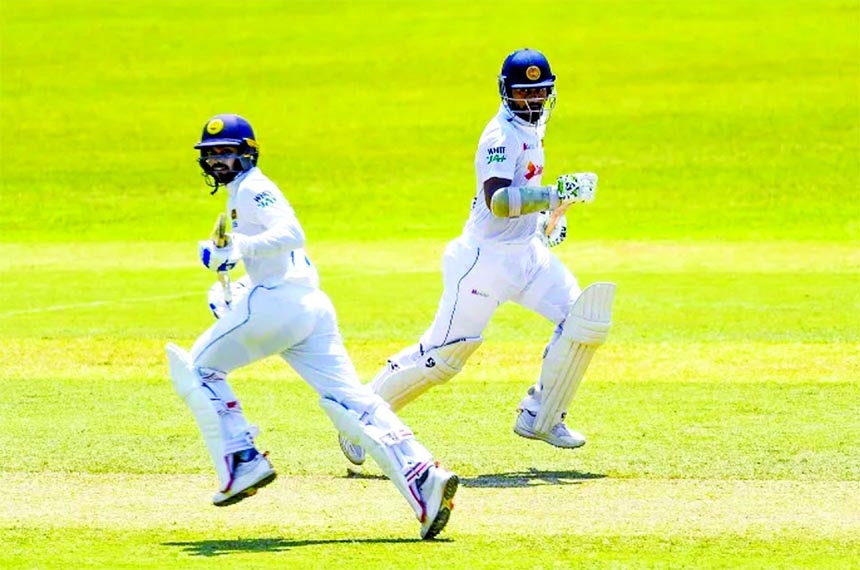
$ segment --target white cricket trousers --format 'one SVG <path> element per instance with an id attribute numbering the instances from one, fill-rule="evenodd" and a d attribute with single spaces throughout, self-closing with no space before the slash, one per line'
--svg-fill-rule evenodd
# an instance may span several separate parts
<path id="1" fill-rule="evenodd" d="M 477 244 L 462 236 L 448 243 L 442 261 L 444 289 L 433 323 L 420 339 L 423 352 L 460 339 L 481 336 L 491 317 L 503 302 L 512 301 L 542 315 L 557 327 L 567 316 L 581 291 L 576 278 L 554 254 L 535 237 L 527 244 L 519 245 L 489 244 Z"/>
<path id="2" fill-rule="evenodd" d="M 227 313 L 196 340 L 191 350 L 192 366 L 217 370 L 226 375 L 232 371 L 269 356 L 279 354 L 320 396 L 333 399 L 361 414 L 377 403 L 377 396 L 361 383 L 339 332 L 335 310 L 328 296 L 320 289 L 290 284 L 284 284 L 274 287 L 256 286 Z"/>

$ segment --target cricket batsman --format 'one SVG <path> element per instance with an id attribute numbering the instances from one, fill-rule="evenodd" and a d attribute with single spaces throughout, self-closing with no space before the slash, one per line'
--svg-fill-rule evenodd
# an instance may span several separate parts
<path id="1" fill-rule="evenodd" d="M 476 190 L 462 234 L 448 244 L 442 261 L 444 288 L 434 320 L 417 343 L 392 356 L 369 385 L 397 411 L 432 387 L 446 382 L 461 371 L 467 360 L 482 343 L 484 329 L 499 306 L 510 300 L 545 317 L 555 329 L 544 353 L 540 375 L 520 403 L 513 430 L 522 437 L 539 440 L 561 448 L 578 448 L 586 443 L 584 436 L 565 425 L 566 413 L 596 349 L 606 340 L 610 326 L 615 284 L 598 282 L 582 290 L 574 276 L 550 250 L 566 238 L 565 210 L 574 204 L 594 201 L 598 175 L 589 172 L 562 174 L 553 185 L 543 185 L 545 128 L 556 103 L 555 76 L 545 55 L 533 49 L 518 49 L 505 58 L 497 81 L 501 105 L 480 136 L 475 157 Z M 339 444 L 350 462 L 361 464 L 365 457 L 364 450 L 342 437 Z"/>
<path id="2" fill-rule="evenodd" d="M 457 475 L 438 466 L 429 451 L 421 445 L 383 399 L 360 381 L 344 345 L 331 299 L 320 289 L 318 272 L 305 251 L 305 235 L 294 211 L 282 192 L 258 167 L 259 147 L 249 121 L 236 114 L 218 114 L 207 121 L 196 147 L 200 154 L 198 162 L 214 193 L 223 186 L 227 192 L 226 215 L 220 218 L 211 238 L 198 243 L 201 262 L 206 268 L 219 274 L 218 297 L 209 303 L 218 320 L 201 335 L 188 352 L 173 344 L 167 344 L 169 371 L 175 390 L 189 408 L 201 432 L 220 482 L 213 499 L 214 506 L 228 506 L 251 496 L 274 481 L 277 474 L 267 454 L 259 452 L 255 439 L 259 430 L 249 423 L 227 379 L 232 371 L 269 356 L 278 354 L 319 394 L 319 403 L 341 435 L 368 451 L 415 512 L 421 525 L 420 536 L 426 540 L 435 537 L 448 523 L 459 482 Z M 226 274 L 242 260 L 248 275 L 232 284 Z M 285 411 L 295 406 L 296 402 L 282 402 Z"/>

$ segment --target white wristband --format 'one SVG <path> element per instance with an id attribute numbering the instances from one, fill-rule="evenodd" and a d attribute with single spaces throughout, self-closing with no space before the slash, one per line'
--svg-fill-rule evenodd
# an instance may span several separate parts
<path id="1" fill-rule="evenodd" d="M 522 205 L 522 197 L 519 188 L 509 188 L 508 190 L 509 208 L 508 217 L 513 218 L 519 217 L 521 215 Z"/>
<path id="2" fill-rule="evenodd" d="M 554 210 L 559 207 L 560 203 L 560 199 L 558 195 L 558 190 L 556 186 L 545 186 L 549 193 L 549 209 L 550 211 Z"/>

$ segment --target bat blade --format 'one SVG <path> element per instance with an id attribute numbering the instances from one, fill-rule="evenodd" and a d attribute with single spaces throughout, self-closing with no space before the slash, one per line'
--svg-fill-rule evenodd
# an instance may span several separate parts
<path id="1" fill-rule="evenodd" d="M 218 249 L 227 245 L 227 215 L 223 211 L 218 217 L 212 231 L 211 238 Z M 229 273 L 226 271 L 218 271 L 218 279 L 221 285 L 226 305 L 231 308 L 232 302 L 232 293 Z"/>
<path id="2" fill-rule="evenodd" d="M 211 235 L 211 238 L 217 247 L 221 248 L 227 246 L 227 214 L 222 212 L 217 219 Z"/>

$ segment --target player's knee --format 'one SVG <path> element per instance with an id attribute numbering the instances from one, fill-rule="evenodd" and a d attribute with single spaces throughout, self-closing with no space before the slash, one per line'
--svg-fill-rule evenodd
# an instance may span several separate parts
<path id="1" fill-rule="evenodd" d="M 482 342 L 482 337 L 475 337 L 462 339 L 427 351 L 422 357 L 422 362 L 428 378 L 434 383 L 441 384 L 451 379 L 462 370 L 469 357 L 475 352 Z"/>

